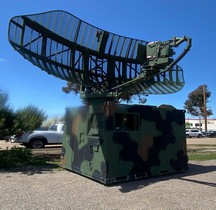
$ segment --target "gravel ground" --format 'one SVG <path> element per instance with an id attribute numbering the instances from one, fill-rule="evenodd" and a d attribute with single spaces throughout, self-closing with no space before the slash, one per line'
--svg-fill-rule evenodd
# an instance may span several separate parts
<path id="1" fill-rule="evenodd" d="M 29 167 L 8 172 L 0 171 L 0 210 L 42 209 L 46 210 L 73 209 L 77 210 L 82 209 L 102 210 L 103 209 L 119 210 L 160 209 L 177 209 L 216 210 L 216 160 L 211 161 L 191 162 L 189 164 L 190 171 L 184 173 L 129 182 L 116 184 L 108 187 L 84 177 L 66 170 L 54 170 L 48 167 Z"/>
<path id="2" fill-rule="evenodd" d="M 0 176 L 0 210 L 37 209 L 77 209 L 75 210 L 84 209 L 100 210 L 105 209 L 121 209 L 119 210 L 133 209 L 137 210 L 142 209 L 177 209 L 216 210 L 216 161 L 206 161 L 204 162 L 190 162 L 190 172 L 180 174 L 136 181 L 121 183 L 108 187 L 96 182 L 66 170 L 60 170 L 56 171 L 48 168 L 34 168 L 30 167 L 19 171 L 15 171 L 7 172 L 1 171 Z"/>

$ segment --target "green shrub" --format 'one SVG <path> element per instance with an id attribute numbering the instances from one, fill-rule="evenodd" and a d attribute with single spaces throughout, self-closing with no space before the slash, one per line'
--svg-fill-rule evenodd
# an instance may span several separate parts
<path id="1" fill-rule="evenodd" d="M 31 150 L 28 148 L 18 148 L 14 147 L 9 150 L 6 150 L 0 151 L 0 168 L 7 168 L 20 166 L 27 165 L 30 163 L 28 162 L 32 162 L 32 158 L 33 158 Z"/>

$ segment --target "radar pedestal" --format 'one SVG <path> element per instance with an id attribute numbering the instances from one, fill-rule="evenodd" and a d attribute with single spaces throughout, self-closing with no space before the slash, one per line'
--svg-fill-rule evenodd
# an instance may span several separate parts
<path id="1" fill-rule="evenodd" d="M 66 108 L 65 136 L 62 148 L 63 167 L 67 169 L 102 183 L 107 184 L 185 171 L 188 167 L 185 132 L 185 110 L 178 110 L 171 106 L 127 105 L 119 104 L 118 101 L 126 94 L 132 95 L 141 94 L 170 94 L 181 90 L 184 85 L 183 69 L 176 64 L 187 54 L 191 47 L 191 39 L 187 37 L 175 37 L 169 40 L 149 42 L 118 35 L 93 26 L 64 11 L 52 11 L 44 13 L 18 16 L 11 19 L 9 25 L 8 37 L 11 44 L 22 56 L 47 73 L 64 80 L 80 86 L 80 97 L 87 103 L 82 107 Z M 174 49 L 178 47 L 185 42 L 185 47 L 180 54 L 176 54 Z"/>
<path id="2" fill-rule="evenodd" d="M 117 92 L 100 93 L 91 93 L 81 92 L 80 94 L 80 98 L 82 99 L 85 104 L 92 104 L 97 103 L 95 104 L 107 102 L 108 101 L 112 101 L 118 103 L 118 99 L 117 95 L 118 96 Z"/>

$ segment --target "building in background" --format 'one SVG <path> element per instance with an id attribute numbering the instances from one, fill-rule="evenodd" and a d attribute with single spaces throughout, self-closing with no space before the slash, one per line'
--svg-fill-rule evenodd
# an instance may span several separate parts
<path id="1" fill-rule="evenodd" d="M 206 130 L 205 129 L 205 123 L 204 119 L 193 119 L 187 118 L 185 122 L 186 126 L 186 128 L 196 128 L 201 130 L 202 131 Z M 212 119 L 207 119 L 207 130 L 210 131 L 216 131 L 216 119 L 214 118 Z"/>

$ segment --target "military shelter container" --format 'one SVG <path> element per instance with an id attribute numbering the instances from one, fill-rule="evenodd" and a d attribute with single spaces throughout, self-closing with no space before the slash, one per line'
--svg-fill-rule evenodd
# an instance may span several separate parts
<path id="1" fill-rule="evenodd" d="M 110 102 L 98 103 L 76 108 L 66 108 L 66 123 L 65 136 L 63 141 L 62 152 L 63 168 L 70 170 L 104 184 L 110 184 L 118 182 L 131 180 L 185 171 L 188 167 L 185 131 L 185 111 L 176 109 L 170 106 L 160 106 L 160 107 L 144 105 L 128 105 L 118 104 L 111 101 Z"/>

